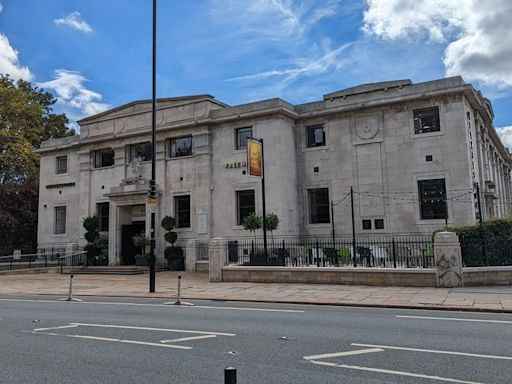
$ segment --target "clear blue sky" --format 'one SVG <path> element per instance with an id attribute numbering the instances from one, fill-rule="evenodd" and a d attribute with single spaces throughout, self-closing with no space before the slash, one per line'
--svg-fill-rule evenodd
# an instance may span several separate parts
<path id="1" fill-rule="evenodd" d="M 208 93 L 230 105 L 279 96 L 295 104 L 321 99 L 323 94 L 362 83 L 408 78 L 416 82 L 460 74 L 493 101 L 495 112 L 495 124 L 507 144 L 512 147 L 512 31 L 509 25 L 512 18 L 512 2 L 508 0 L 418 0 L 414 2 L 402 0 L 198 0 L 191 1 L 159 0 L 158 35 L 158 97 Z M 138 99 L 149 98 L 151 93 L 151 0 L 0 0 L 0 72 L 27 79 L 53 92 L 59 99 L 57 110 L 66 112 L 72 120 Z"/>

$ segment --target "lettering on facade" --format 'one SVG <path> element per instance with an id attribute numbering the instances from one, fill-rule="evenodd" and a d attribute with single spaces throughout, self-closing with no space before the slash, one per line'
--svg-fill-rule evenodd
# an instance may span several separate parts
<path id="1" fill-rule="evenodd" d="M 68 183 L 64 183 L 56 184 L 46 185 L 46 189 L 54 189 L 68 187 L 73 187 L 75 186 L 75 182 L 72 182 Z"/>
<path id="2" fill-rule="evenodd" d="M 247 167 L 247 162 L 245 161 L 242 161 L 238 162 L 226 163 L 225 166 L 226 169 L 231 168 L 238 168 Z"/>

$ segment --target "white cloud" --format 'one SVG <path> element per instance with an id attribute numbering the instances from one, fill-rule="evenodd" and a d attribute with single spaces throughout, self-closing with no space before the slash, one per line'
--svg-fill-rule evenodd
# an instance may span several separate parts
<path id="1" fill-rule="evenodd" d="M 508 147 L 511 152 L 512 152 L 512 126 L 504 126 L 506 127 L 496 128 L 497 132 L 500 137 L 503 144 Z"/>
<path id="2" fill-rule="evenodd" d="M 470 81 L 474 80 L 500 89 L 512 87 L 512 71 L 510 65 L 512 61 L 512 28 L 510 28 L 510 20 L 512 16 L 512 2 L 507 0 L 367 0 L 367 8 L 365 12 L 363 30 L 368 34 L 391 40 L 425 39 L 433 42 L 447 44 L 443 60 L 447 76 L 460 75 Z M 428 55 L 428 48 L 424 48 L 418 55 Z"/>
<path id="3" fill-rule="evenodd" d="M 3 6 L 0 2 L 0 12 L 4 11 L 3 10 Z"/>
<path id="4" fill-rule="evenodd" d="M 0 74 L 7 74 L 11 77 L 15 79 L 22 79 L 28 81 L 33 80 L 33 75 L 27 66 L 22 66 L 19 62 L 18 54 L 19 52 L 11 46 L 9 41 L 7 37 L 0 32 Z"/>
<path id="5" fill-rule="evenodd" d="M 84 82 L 88 80 L 79 72 L 60 69 L 55 71 L 55 79 L 47 82 L 37 84 L 39 87 L 53 90 L 56 94 L 58 102 L 66 107 L 71 108 L 71 118 L 79 118 L 99 113 L 104 111 L 110 108 L 109 104 L 101 103 L 102 95 L 96 92 L 90 90 L 85 87 Z M 75 113 L 79 110 L 79 114 Z"/>
<path id="6" fill-rule="evenodd" d="M 244 2 L 237 0 L 212 0 L 212 16 L 221 22 L 228 20 L 246 33 L 262 35 L 274 39 L 281 39 L 298 38 L 312 26 L 322 19 L 336 14 L 341 0 L 316 0 L 312 1 L 298 0 L 254 0 L 250 2 Z"/>
<path id="7" fill-rule="evenodd" d="M 92 32 L 92 28 L 86 21 L 81 18 L 80 12 L 74 11 L 63 18 L 55 19 L 54 22 L 58 25 L 65 25 L 77 30 L 85 33 Z"/>

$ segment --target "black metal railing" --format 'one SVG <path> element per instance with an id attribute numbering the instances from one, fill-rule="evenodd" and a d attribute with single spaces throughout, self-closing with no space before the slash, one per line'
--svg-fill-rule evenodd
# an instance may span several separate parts
<path id="1" fill-rule="evenodd" d="M 60 273 L 62 273 L 67 270 L 71 269 L 82 268 L 88 268 L 88 261 L 87 252 L 83 251 L 78 252 L 74 252 L 65 254 L 59 258 Z"/>
<path id="2" fill-rule="evenodd" d="M 4 256 L 0 256 L 0 271 L 12 270 L 16 270 L 38 268 L 43 268 L 54 267 L 59 266 L 59 261 L 57 257 L 53 258 L 48 254 L 13 254 L 15 255 Z"/>
<path id="3" fill-rule="evenodd" d="M 229 241 L 227 246 L 228 264 L 237 265 L 266 266 L 305 266 L 328 267 L 370 267 L 393 268 L 429 268 L 434 266 L 433 242 L 431 237 L 380 237 L 356 238 L 355 242 L 349 238 L 307 237 L 303 238 L 288 238 L 268 240 L 267 255 L 264 253 L 263 239 L 242 239 Z"/>
<path id="4" fill-rule="evenodd" d="M 202 242 L 198 244 L 197 249 L 197 260 L 202 261 L 208 261 L 209 259 L 209 243 Z"/>
<path id="5" fill-rule="evenodd" d="M 464 267 L 497 266 L 512 266 L 512 239 L 502 239 L 498 240 L 475 236 L 468 237 L 460 236 L 461 254 Z"/>

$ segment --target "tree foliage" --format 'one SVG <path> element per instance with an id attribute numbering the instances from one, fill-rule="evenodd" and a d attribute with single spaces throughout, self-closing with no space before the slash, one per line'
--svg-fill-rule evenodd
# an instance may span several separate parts
<path id="1" fill-rule="evenodd" d="M 10 254 L 15 249 L 20 249 L 24 252 L 35 252 L 37 244 L 37 229 L 39 162 L 39 156 L 35 151 L 45 140 L 73 135 L 75 131 L 67 127 L 68 119 L 64 114 L 54 114 L 51 109 L 57 100 L 49 93 L 32 85 L 28 82 L 21 80 L 15 81 L 8 76 L 0 74 L 0 235 L 0 254 Z"/>
<path id="2" fill-rule="evenodd" d="M 248 230 L 254 232 L 254 237 L 256 237 L 256 230 L 260 229 L 262 225 L 262 216 L 257 214 L 254 212 L 245 217 L 242 224 L 245 230 Z"/>

